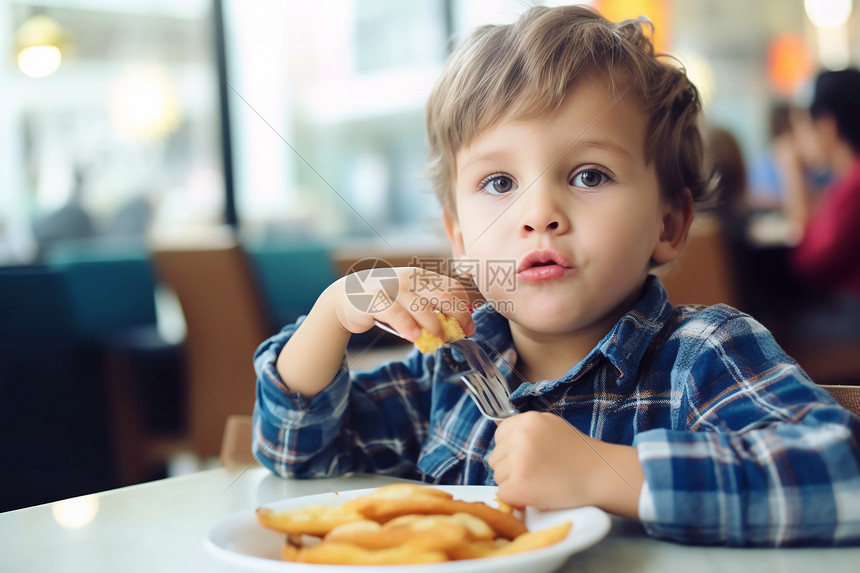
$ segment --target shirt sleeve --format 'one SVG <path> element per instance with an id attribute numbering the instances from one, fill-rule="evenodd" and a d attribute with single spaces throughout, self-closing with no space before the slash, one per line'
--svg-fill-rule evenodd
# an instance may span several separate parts
<path id="1" fill-rule="evenodd" d="M 253 448 L 257 459 L 273 472 L 284 477 L 312 478 L 339 475 L 352 471 L 419 478 L 415 465 L 426 430 L 429 408 L 430 378 L 422 355 L 415 353 L 402 362 L 388 364 L 368 373 L 353 373 L 349 371 L 346 355 L 333 381 L 321 392 L 310 399 L 290 390 L 279 376 L 275 364 L 281 350 L 299 326 L 301 320 L 263 343 L 255 353 L 256 389 Z"/>
<path id="2" fill-rule="evenodd" d="M 680 363 L 689 358 L 688 366 L 673 373 L 673 387 L 683 394 L 681 424 L 686 427 L 649 430 L 638 435 L 634 442 L 646 477 L 640 499 L 640 517 L 650 535 L 691 543 L 748 546 L 839 545 L 860 543 L 860 419 L 839 406 L 827 392 L 813 384 L 793 360 L 786 356 L 766 329 L 748 317 L 737 317 L 701 335 L 699 346 L 678 352 Z"/>

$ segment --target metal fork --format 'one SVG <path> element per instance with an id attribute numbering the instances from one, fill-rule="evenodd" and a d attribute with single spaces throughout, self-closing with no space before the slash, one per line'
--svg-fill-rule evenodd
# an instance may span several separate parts
<path id="1" fill-rule="evenodd" d="M 497 366 L 487 355 L 485 351 L 473 340 L 467 338 L 463 338 L 458 340 L 444 344 L 443 347 L 456 348 L 463 357 L 465 362 L 468 366 L 469 370 L 457 374 L 465 385 L 469 393 L 482 415 L 489 419 L 499 421 L 519 412 L 510 403 L 510 393 L 506 380 Z M 404 337 L 388 325 L 377 320 L 376 325 L 380 328 L 402 338 Z"/>
<path id="2" fill-rule="evenodd" d="M 512 405 L 510 401 L 510 392 L 506 381 L 497 366 L 474 340 L 464 338 L 446 344 L 458 349 L 464 357 L 466 362 L 470 367 L 469 371 L 460 374 L 460 378 L 468 389 L 473 400 L 482 414 L 492 420 L 502 420 L 519 412 Z"/>

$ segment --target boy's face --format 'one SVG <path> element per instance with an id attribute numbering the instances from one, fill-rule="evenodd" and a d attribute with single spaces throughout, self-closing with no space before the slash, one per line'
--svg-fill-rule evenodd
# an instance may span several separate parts
<path id="1" fill-rule="evenodd" d="M 483 295 L 512 321 L 512 328 L 524 328 L 535 333 L 571 334 L 591 328 L 602 336 L 637 300 L 652 262 L 665 263 L 674 258 L 683 244 L 691 217 L 691 208 L 675 208 L 662 198 L 653 164 L 646 164 L 644 153 L 646 118 L 634 98 L 627 94 L 613 103 L 612 91 L 600 80 L 587 78 L 577 82 L 555 117 L 537 121 L 503 120 L 457 153 L 455 195 L 457 218 L 446 213 L 446 225 L 455 255 L 477 270 L 476 281 Z M 516 269 L 516 287 L 499 279 L 506 271 L 498 266 Z"/>

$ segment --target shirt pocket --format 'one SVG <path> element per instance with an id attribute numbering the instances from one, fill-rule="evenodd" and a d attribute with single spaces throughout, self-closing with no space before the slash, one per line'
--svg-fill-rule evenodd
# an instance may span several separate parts
<path id="1" fill-rule="evenodd" d="M 462 479 L 462 469 L 465 457 L 461 450 L 453 447 L 446 441 L 435 435 L 429 435 L 423 446 L 417 464 L 418 469 L 437 483 L 452 484 L 460 483 Z"/>

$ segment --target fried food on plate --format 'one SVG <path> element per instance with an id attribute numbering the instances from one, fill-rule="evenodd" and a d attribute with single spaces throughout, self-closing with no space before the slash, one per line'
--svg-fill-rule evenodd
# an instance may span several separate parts
<path id="1" fill-rule="evenodd" d="M 364 499 L 375 500 L 381 498 L 389 499 L 408 498 L 420 496 L 427 496 L 448 499 L 453 499 L 453 495 L 443 490 L 430 487 L 418 484 L 408 483 L 397 483 L 379 487 L 371 493 L 358 499 Z"/>
<path id="2" fill-rule="evenodd" d="M 494 556 L 500 556 L 509 555 L 525 551 L 529 551 L 549 546 L 562 540 L 567 536 L 572 526 L 571 522 L 565 522 L 543 530 L 531 532 L 527 532 L 519 536 L 510 543 L 501 547 L 495 552 Z"/>
<path id="3" fill-rule="evenodd" d="M 378 550 L 368 550 L 354 545 L 332 542 L 325 542 L 306 548 L 297 549 L 286 545 L 283 554 L 283 560 L 302 563 L 342 565 L 397 565 L 439 563 L 448 561 L 447 553 L 437 551 L 428 551 L 409 546 L 396 547 Z"/>
<path id="4" fill-rule="evenodd" d="M 284 512 L 276 512 L 270 509 L 263 507 L 256 509 L 257 520 L 266 528 L 292 535 L 305 535 L 322 536 L 326 534 L 337 526 L 367 519 L 362 515 L 355 512 L 348 512 L 337 506 L 333 507 L 315 506 Z"/>
<path id="5" fill-rule="evenodd" d="M 468 536 L 468 531 L 464 525 L 455 521 L 448 516 L 421 516 L 405 515 L 381 525 L 374 521 L 352 523 L 337 527 L 324 537 L 324 542 L 344 543 L 371 550 L 385 549 L 407 545 L 429 551 L 447 551 L 462 543 Z M 374 523 L 376 527 L 371 526 L 367 523 Z"/>
<path id="6" fill-rule="evenodd" d="M 334 507 L 310 507 L 281 512 L 263 508 L 257 510 L 257 518 L 263 526 L 288 534 L 282 553 L 283 559 L 292 562 L 344 565 L 385 565 L 434 563 L 453 560 L 498 557 L 549 546 L 565 539 L 572 525 L 568 522 L 538 531 L 529 531 L 509 506 L 501 504 L 499 510 L 482 502 L 470 502 L 454 499 L 450 493 L 432 487 L 413 484 L 392 484 Z"/>
<path id="7" fill-rule="evenodd" d="M 368 503 L 357 503 L 347 502 L 350 511 L 355 511 L 370 519 L 383 523 L 400 516 L 413 514 L 424 515 L 451 515 L 457 513 L 471 514 L 487 523 L 499 537 L 511 540 L 527 531 L 525 525 L 514 516 L 491 507 L 482 502 L 472 502 L 434 497 L 418 497 L 398 499 L 378 499 Z"/>

